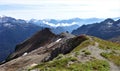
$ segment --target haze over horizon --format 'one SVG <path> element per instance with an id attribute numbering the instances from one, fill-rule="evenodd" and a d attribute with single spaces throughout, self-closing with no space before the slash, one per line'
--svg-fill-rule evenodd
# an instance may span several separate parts
<path id="1" fill-rule="evenodd" d="M 38 19 L 66 19 L 78 17 L 81 18 L 111 18 L 120 17 L 120 4 L 119 6 L 120 0 L 90 0 L 92 1 L 86 0 L 0 0 L 0 16 L 10 16 L 16 18 L 24 19 L 28 20 L 33 18 Z"/>

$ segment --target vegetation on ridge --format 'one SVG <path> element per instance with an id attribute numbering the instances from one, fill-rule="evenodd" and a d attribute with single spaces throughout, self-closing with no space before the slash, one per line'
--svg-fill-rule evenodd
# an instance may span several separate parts
<path id="1" fill-rule="evenodd" d="M 75 52 L 80 50 L 81 49 L 90 45 L 94 45 L 94 42 L 89 39 L 89 36 L 83 36 L 87 39 L 84 41 L 72 50 L 72 52 Z"/>
<path id="2" fill-rule="evenodd" d="M 40 64 L 28 70 L 31 71 L 33 69 L 38 69 L 44 71 L 95 71 L 93 70 L 100 71 L 109 71 L 110 68 L 109 63 L 103 60 L 100 60 L 93 57 L 91 60 L 84 62 L 79 61 L 78 55 L 79 57 L 80 53 L 79 51 L 81 50 L 81 49 L 90 45 L 94 45 L 93 46 L 95 45 L 95 41 L 90 40 L 88 36 L 82 36 L 87 39 L 84 41 L 79 45 L 72 50 L 69 54 L 63 55 L 61 54 L 55 58 L 51 61 L 43 63 Z M 86 50 L 84 51 L 83 51 L 86 56 L 92 55 L 90 54 L 92 53 Z"/>
<path id="3" fill-rule="evenodd" d="M 99 43 L 99 47 L 102 49 L 106 49 L 104 50 L 108 49 L 115 50 L 120 50 L 120 44 L 111 42 L 110 41 L 102 40 L 98 38 L 94 37 L 91 38 L 95 39 L 93 40 Z"/>
<path id="4" fill-rule="evenodd" d="M 120 66 L 120 54 L 112 52 L 110 53 L 105 52 L 107 53 L 104 52 L 102 53 L 101 54 L 101 55 L 114 63 L 119 66 Z"/>
<path id="5" fill-rule="evenodd" d="M 99 48 L 104 49 L 106 51 L 102 53 L 101 52 L 101 56 L 105 57 L 106 58 L 114 63 L 119 66 L 120 66 L 120 44 L 111 42 L 110 41 L 102 40 L 98 38 L 94 37 L 93 39 L 97 42 L 99 43 Z"/>
<path id="6" fill-rule="evenodd" d="M 80 54 L 81 56 L 80 50 L 89 46 L 95 46 L 96 41 L 99 45 L 97 46 L 104 51 L 104 52 L 100 54 L 102 56 L 111 61 L 117 65 L 120 66 L 120 56 L 119 49 L 120 51 L 120 46 L 119 44 L 107 41 L 94 37 L 90 36 L 81 36 L 83 37 L 87 40 L 82 41 L 82 43 L 81 43 L 76 47 L 69 53 L 65 55 L 61 54 L 55 58 L 51 61 L 43 63 L 40 64 L 34 67 L 29 69 L 29 71 L 36 69 L 38 69 L 44 71 L 110 71 L 110 67 L 109 62 L 105 60 L 101 60 L 94 57 L 93 56 L 90 60 L 89 58 L 88 61 L 83 62 L 80 60 L 79 59 Z M 81 51 L 85 54 L 82 54 L 86 56 L 84 57 L 88 57 L 91 56 L 91 52 L 88 50 L 83 50 Z M 116 51 L 117 50 L 119 51 Z"/>
<path id="7" fill-rule="evenodd" d="M 93 70 L 100 71 L 109 71 L 109 65 L 106 61 L 102 60 L 94 59 L 90 61 L 88 61 L 84 63 L 79 62 L 77 58 L 78 57 L 73 56 L 69 55 L 71 56 L 65 55 L 59 55 L 59 56 L 54 59 L 54 60 L 44 63 L 38 65 L 33 68 L 29 69 L 29 71 L 33 70 L 31 69 L 36 69 L 36 68 L 43 71 L 95 71 Z"/>

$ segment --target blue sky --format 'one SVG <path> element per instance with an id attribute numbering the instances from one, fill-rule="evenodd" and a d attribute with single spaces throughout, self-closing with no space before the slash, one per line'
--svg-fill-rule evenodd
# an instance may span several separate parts
<path id="1" fill-rule="evenodd" d="M 33 18 L 38 19 L 65 19 L 77 17 L 82 18 L 90 18 L 94 17 L 99 18 L 107 18 L 120 17 L 120 0 L 0 0 L 0 16 L 11 16 L 16 18 L 27 19 L 25 20 Z"/>

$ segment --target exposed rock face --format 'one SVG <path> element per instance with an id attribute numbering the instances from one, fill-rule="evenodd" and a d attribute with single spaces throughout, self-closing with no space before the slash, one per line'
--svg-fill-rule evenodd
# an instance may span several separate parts
<path id="1" fill-rule="evenodd" d="M 81 37 L 68 38 L 70 39 L 61 38 L 63 39 L 58 43 L 51 47 L 52 49 L 52 50 L 50 54 L 50 55 L 46 57 L 43 61 L 47 61 L 51 60 L 57 56 L 59 55 L 57 54 L 66 54 L 73 50 L 74 48 L 84 41 L 88 39 L 85 37 L 83 37 L 79 36 Z M 49 49 L 47 50 L 51 50 L 51 49 Z"/>
<path id="2" fill-rule="evenodd" d="M 18 57 L 23 55 L 24 53 L 28 53 L 33 50 L 39 48 L 43 46 L 45 46 L 54 41 L 57 37 L 56 35 L 51 32 L 48 28 L 47 28 L 43 29 L 43 30 L 38 32 L 30 38 L 25 41 L 22 43 L 17 45 L 14 53 L 13 53 L 9 56 L 7 60 L 10 60 Z"/>

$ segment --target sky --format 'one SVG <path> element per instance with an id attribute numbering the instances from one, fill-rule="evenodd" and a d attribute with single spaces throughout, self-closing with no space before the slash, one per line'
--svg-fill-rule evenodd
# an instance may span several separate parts
<path id="1" fill-rule="evenodd" d="M 120 17 L 120 0 L 0 0 L 0 16 L 9 16 L 20 19 L 24 19 L 28 20 L 33 18 L 36 19 L 66 19 L 79 17 L 80 18 L 111 18 Z"/>

